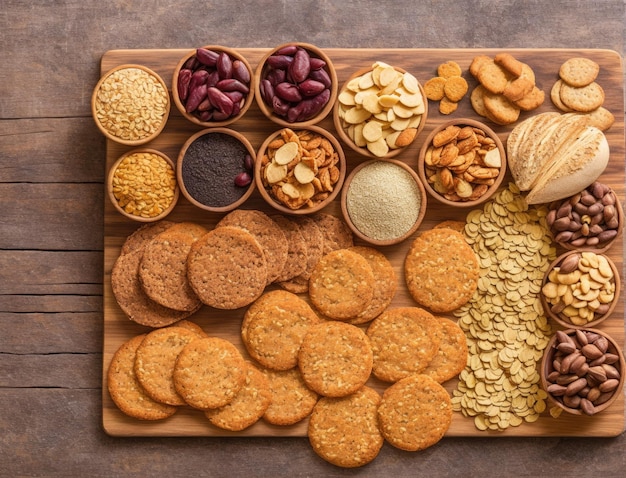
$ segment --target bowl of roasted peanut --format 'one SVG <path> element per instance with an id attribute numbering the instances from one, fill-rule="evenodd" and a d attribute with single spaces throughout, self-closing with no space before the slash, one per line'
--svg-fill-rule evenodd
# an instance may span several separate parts
<path id="1" fill-rule="evenodd" d="M 625 367 L 624 356 L 620 346 L 611 336 L 600 330 L 591 328 L 575 329 L 559 330 L 553 335 L 544 351 L 540 372 L 542 388 L 547 392 L 550 401 L 565 412 L 581 416 L 592 416 L 605 410 L 621 395 L 624 385 L 624 371 Z"/>
<path id="2" fill-rule="evenodd" d="M 177 183 L 174 163 L 168 156 L 161 152 L 150 148 L 138 148 L 127 152 L 117 159 L 109 171 L 107 182 L 107 188 L 109 199 L 118 212 L 127 217 L 139 222 L 153 222 L 163 219 L 174 209 L 179 197 L 179 189 Z"/>
<path id="3" fill-rule="evenodd" d="M 358 70 L 342 85 L 333 109 L 333 122 L 340 137 L 352 150 L 369 159 L 390 159 L 395 157 L 413 143 L 426 124 L 428 112 L 428 103 L 421 85 L 414 75 L 399 67 L 392 66 L 382 61 L 376 61 L 370 67 Z"/>
<path id="4" fill-rule="evenodd" d="M 124 64 L 111 69 L 102 76 L 96 85 L 92 93 L 91 104 L 92 115 L 99 130 L 110 140 L 128 146 L 137 146 L 145 144 L 156 138 L 164 128 L 168 120 L 171 104 L 167 87 L 162 78 L 153 70 L 142 65 L 132 64 Z"/>
<path id="5" fill-rule="evenodd" d="M 428 193 L 438 202 L 455 207 L 473 207 L 486 201 L 496 192 L 504 179 L 507 165 L 505 149 L 498 135 L 483 123 L 467 118 L 448 121 L 435 128 L 425 140 L 420 150 L 418 160 L 418 173 Z"/>
<path id="6" fill-rule="evenodd" d="M 255 98 L 260 110 L 270 120 L 282 126 L 295 128 L 307 127 L 318 123 L 329 114 L 337 97 L 338 85 L 336 72 L 331 60 L 322 49 L 308 43 L 289 42 L 278 46 L 267 53 L 258 64 L 254 79 Z"/>
<path id="7" fill-rule="evenodd" d="M 344 153 L 337 139 L 325 129 L 314 125 L 303 128 L 283 128 L 269 135 L 257 151 L 254 179 L 262 196 L 269 205 L 282 213 L 297 215 L 311 214 L 320 211 L 334 200 L 341 190 L 346 174 L 346 162 Z"/>
<path id="8" fill-rule="evenodd" d="M 246 58 L 235 49 L 217 45 L 207 45 L 188 52 L 176 65 L 172 78 L 172 94 L 174 103 L 183 116 L 193 123 L 203 127 L 222 127 L 232 124 L 244 115 L 250 107 L 254 98 L 252 87 L 252 69 Z"/>

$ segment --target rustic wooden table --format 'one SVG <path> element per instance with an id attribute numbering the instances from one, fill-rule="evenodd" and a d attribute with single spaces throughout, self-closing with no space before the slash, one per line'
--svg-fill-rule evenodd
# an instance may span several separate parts
<path id="1" fill-rule="evenodd" d="M 178 49 L 213 43 L 237 47 L 264 48 L 292 40 L 311 42 L 325 48 L 542 48 L 609 49 L 624 55 L 625 3 L 621 0 L 586 2 L 559 0 L 551 2 L 475 1 L 415 2 L 410 0 L 321 2 L 317 1 L 180 1 L 46 2 L 4 1 L 0 34 L 0 308 L 0 476 L 384 476 L 512 476 L 589 476 L 620 476 L 626 466 L 626 434 L 603 438 L 523 437 L 446 437 L 436 446 L 420 453 L 405 453 L 386 444 L 375 461 L 361 470 L 344 471 L 324 462 L 313 453 L 306 438 L 212 437 L 109 437 L 102 428 L 103 301 L 105 140 L 94 125 L 89 108 L 90 95 L 99 77 L 101 56 L 111 49 Z"/>

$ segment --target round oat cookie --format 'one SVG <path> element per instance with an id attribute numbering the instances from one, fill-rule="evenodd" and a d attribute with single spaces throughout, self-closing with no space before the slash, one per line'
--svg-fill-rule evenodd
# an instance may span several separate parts
<path id="1" fill-rule="evenodd" d="M 512 103 L 502 94 L 496 94 L 486 91 L 483 97 L 483 100 L 487 116 L 492 121 L 499 125 L 506 125 L 514 123 L 519 117 L 520 113 L 520 109 Z"/>
<path id="2" fill-rule="evenodd" d="M 354 245 L 354 237 L 352 232 L 346 223 L 340 218 L 328 213 L 317 213 L 311 218 L 315 221 L 322 233 L 324 238 L 324 244 L 323 255 L 338 249 L 348 248 Z"/>
<path id="3" fill-rule="evenodd" d="M 311 326 L 302 343 L 298 357 L 298 367 L 307 386 L 322 396 L 337 397 L 345 396 L 353 393 L 366 383 L 372 371 L 373 355 L 371 346 L 368 338 L 362 330 L 356 326 L 342 322 L 332 321 L 327 321 Z"/>
<path id="4" fill-rule="evenodd" d="M 205 415 L 213 425 L 226 430 L 233 431 L 241 431 L 255 424 L 263 415 L 271 403 L 271 394 L 269 388 L 269 382 L 266 376 L 250 362 L 245 362 L 245 382 L 243 387 L 231 402 L 221 407 L 205 411 Z"/>
<path id="5" fill-rule="evenodd" d="M 511 74 L 494 62 L 493 58 L 485 61 L 480 65 L 476 75 L 477 80 L 484 86 L 487 91 L 494 94 L 501 94 L 504 90 L 508 81 L 511 77 Z"/>
<path id="6" fill-rule="evenodd" d="M 349 396 L 337 398 L 322 397 L 315 406 L 310 417 L 307 434 L 313 450 L 323 459 L 337 466 L 348 468 L 363 466 L 375 459 L 384 443 L 384 439 L 380 430 L 377 410 L 382 397 L 372 388 L 365 386 Z"/>
<path id="7" fill-rule="evenodd" d="M 294 221 L 282 215 L 274 215 L 270 217 L 281 229 L 285 235 L 288 245 L 287 259 L 281 272 L 275 280 L 276 282 L 287 281 L 301 274 L 306 270 L 308 258 L 307 255 L 307 246 L 304 237 L 301 232 L 300 226 Z"/>
<path id="8" fill-rule="evenodd" d="M 211 231 L 194 243 L 188 255 L 187 262 L 187 274 L 190 285 L 201 301 L 209 306 L 220 309 L 235 309 L 249 305 L 262 294 L 267 283 L 267 276 L 266 257 L 261 247 L 253 235 L 238 227 L 222 226 Z"/>
<path id="9" fill-rule="evenodd" d="M 308 283 L 312 270 L 323 255 L 324 245 L 324 237 L 316 222 L 311 218 L 304 216 L 291 218 L 300 226 L 300 231 L 306 243 L 307 261 L 304 272 L 290 280 L 280 282 L 279 285 L 288 291 L 295 293 L 304 293 L 308 292 Z"/>
<path id="10" fill-rule="evenodd" d="M 165 307 L 152 300 L 144 291 L 139 278 L 139 267 L 144 250 L 132 248 L 126 253 L 119 256 L 112 267 L 111 276 L 111 285 L 114 298 L 122 311 L 132 321 L 147 327 L 157 328 L 170 325 L 193 314 L 196 311 L 180 311 Z"/>
<path id="11" fill-rule="evenodd" d="M 373 373 L 378 379 L 388 382 L 395 382 L 412 374 L 422 372 L 434 358 L 439 348 L 439 326 L 435 317 L 426 310 L 416 307 L 397 307 L 385 311 L 370 324 L 366 332 L 371 344 L 373 355 Z"/>
<path id="12" fill-rule="evenodd" d="M 439 347 L 437 352 L 425 369 L 421 373 L 429 376 L 438 382 L 443 383 L 457 376 L 465 367 L 467 363 L 468 351 L 467 340 L 465 334 L 456 322 L 444 317 L 435 317 L 439 326 L 436 334 L 439 339 Z"/>
<path id="13" fill-rule="evenodd" d="M 571 86 L 566 83 L 562 83 L 560 90 L 560 98 L 563 104 L 572 110 L 580 112 L 590 112 L 598 108 L 603 105 L 605 98 L 605 94 L 603 89 L 597 82 L 593 82 L 583 87 L 577 87 Z"/>
<path id="14" fill-rule="evenodd" d="M 441 440 L 451 425 L 452 417 L 451 399 L 445 388 L 427 375 L 415 374 L 395 383 L 385 390 L 378 409 L 381 431 L 385 439 L 393 446 L 406 451 L 416 451 L 425 449 L 435 444 Z"/>
<path id="15" fill-rule="evenodd" d="M 522 111 L 530 111 L 535 109 L 542 105 L 545 99 L 545 92 L 536 86 L 534 86 L 530 92 L 518 100 L 512 103 Z"/>
<path id="16" fill-rule="evenodd" d="M 466 303 L 476 291 L 479 272 L 479 265 L 475 254 L 464 238 L 462 234 L 447 228 L 438 228 L 424 232 L 413 241 L 407 253 L 404 264 L 405 279 L 409 292 L 416 302 L 434 312 L 449 312 L 458 308 Z"/>
<path id="17" fill-rule="evenodd" d="M 270 424 L 282 426 L 292 425 L 299 422 L 310 415 L 319 398 L 318 394 L 307 387 L 298 368 L 294 368 L 289 370 L 280 371 L 268 369 L 262 369 L 262 371 L 268 379 L 271 396 L 271 403 L 263 415 L 263 419 Z"/>
<path id="18" fill-rule="evenodd" d="M 160 233 L 177 223 L 166 220 L 162 220 L 152 223 L 148 223 L 144 224 L 138 228 L 131 234 L 127 237 L 122 246 L 120 254 L 122 255 L 138 249 L 142 249 L 146 244 Z"/>
<path id="19" fill-rule="evenodd" d="M 313 270 L 309 283 L 309 295 L 312 303 L 317 310 L 327 317 L 338 320 L 348 320 L 356 317 L 366 309 L 372 301 L 375 281 L 372 269 L 367 260 L 356 252 L 345 249 L 338 249 L 323 256 Z"/>
<path id="20" fill-rule="evenodd" d="M 121 345 L 114 353 L 107 372 L 107 388 L 114 403 L 123 413 L 131 417 L 142 420 L 159 420 L 167 418 L 175 414 L 179 408 L 160 403 L 153 400 L 147 395 L 137 380 L 134 371 L 134 366 L 136 351 L 146 334 L 142 334 L 134 337 Z"/>
<path id="21" fill-rule="evenodd" d="M 173 372 L 178 355 L 187 344 L 201 337 L 197 332 L 183 327 L 171 326 L 152 331 L 148 333 L 136 351 L 135 366 L 135 375 L 147 394 L 155 401 L 174 406 L 182 406 L 186 403 L 176 391 L 173 380 Z"/>
<path id="22" fill-rule="evenodd" d="M 279 276 L 287 260 L 289 244 L 283 231 L 276 222 L 271 219 L 267 214 L 259 210 L 250 210 L 236 209 L 225 216 L 217 223 L 216 228 L 227 226 L 233 226 L 241 228 L 253 235 L 261 247 L 266 257 L 267 271 L 267 284 L 273 283 Z"/>
<path id="23" fill-rule="evenodd" d="M 203 410 L 221 407 L 231 402 L 243 387 L 245 382 L 245 362 L 240 352 L 232 343 L 224 339 L 216 337 L 194 339 L 182 349 L 177 358 L 173 373 L 173 379 L 176 390 L 189 406 Z"/>
<path id="24" fill-rule="evenodd" d="M 184 224 L 180 223 L 169 228 L 152 239 L 144 248 L 139 269 L 139 278 L 146 294 L 154 301 L 166 307 L 177 310 L 188 311 L 196 311 L 201 305 L 200 300 L 194 292 L 187 279 L 187 256 L 192 246 L 197 240 L 198 234 L 188 232 Z M 195 231 L 197 226 L 189 225 Z"/>
<path id="25" fill-rule="evenodd" d="M 440 101 L 444 96 L 444 86 L 446 82 L 446 78 L 440 76 L 436 76 L 426 81 L 423 86 L 426 97 L 430 100 L 435 101 Z"/>
<path id="26" fill-rule="evenodd" d="M 264 293 L 246 312 L 242 322 L 241 333 L 242 341 L 251 357 L 265 367 L 277 370 L 285 370 L 293 368 L 297 365 L 299 351 L 303 340 L 310 327 L 320 322 L 320 319 L 306 301 L 294 294 L 284 291 L 277 290 Z"/>
<path id="27" fill-rule="evenodd" d="M 396 293 L 398 284 L 396 274 L 393 267 L 385 255 L 381 252 L 371 247 L 363 246 L 354 246 L 347 249 L 357 253 L 366 259 L 372 269 L 374 276 L 374 290 L 372 300 L 367 308 L 354 318 L 348 321 L 354 325 L 363 324 L 372 320 L 385 310 L 389 305 L 393 299 Z"/>
<path id="28" fill-rule="evenodd" d="M 467 81 L 461 76 L 448 77 L 444 86 L 444 94 L 450 101 L 455 102 L 459 102 L 465 95 L 468 91 L 469 87 Z"/>
<path id="29" fill-rule="evenodd" d="M 594 61 L 590 59 L 582 57 L 575 57 L 567 60 L 562 64 L 559 70 L 559 77 L 568 84 L 575 87 L 583 87 L 590 84 L 595 81 L 599 73 L 600 69 L 599 65 Z"/>
<path id="30" fill-rule="evenodd" d="M 487 112 L 484 105 L 484 100 L 483 100 L 486 90 L 483 86 L 479 84 L 472 91 L 470 95 L 470 100 L 472 107 L 477 114 L 482 117 L 487 117 Z"/>

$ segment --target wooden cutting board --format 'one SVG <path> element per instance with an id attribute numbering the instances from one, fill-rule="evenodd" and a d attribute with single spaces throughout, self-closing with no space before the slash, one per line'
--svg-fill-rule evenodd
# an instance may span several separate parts
<path id="1" fill-rule="evenodd" d="M 106 198 L 104 206 L 104 332 L 103 355 L 103 425 L 106 432 L 115 436 L 306 436 L 307 420 L 288 427 L 271 426 L 261 420 L 249 429 L 234 434 L 211 426 L 201 412 L 185 407 L 165 421 L 144 422 L 127 417 L 116 408 L 107 391 L 106 374 L 112 355 L 124 341 L 149 330 L 128 320 L 117 305 L 110 288 L 110 273 L 123 241 L 138 227 L 138 223 L 126 219 L 117 212 Z M 604 50 L 525 49 L 506 50 L 534 69 L 538 86 L 546 92 L 546 100 L 541 107 L 531 113 L 522 113 L 520 121 L 534 114 L 555 109 L 549 99 L 549 92 L 558 75 L 559 65 L 572 56 L 584 56 L 597 62 L 601 68 L 597 81 L 606 91 L 605 106 L 616 116 L 615 124 L 606 134 L 611 150 L 609 166 L 600 179 L 613 187 L 622 202 L 624 198 L 624 94 L 622 58 L 617 52 Z M 325 49 L 336 69 L 341 84 L 355 71 L 380 60 L 410 71 L 423 83 L 436 74 L 437 65 L 448 60 L 454 60 L 461 66 L 471 89 L 476 83 L 467 70 L 471 61 L 478 53 L 493 56 L 501 50 L 471 49 Z M 473 420 L 456 413 L 446 436 L 614 436 L 625 430 L 624 398 L 623 393 L 610 409 L 594 417 L 576 417 L 563 414 L 556 420 L 546 412 L 534 423 L 525 423 L 502 432 L 483 432 L 475 428 Z M 190 50 L 112 50 L 102 55 L 101 73 L 118 65 L 128 63 L 141 64 L 153 69 L 170 85 L 175 64 Z M 246 353 L 240 341 L 239 330 L 244 311 L 219 311 L 204 307 L 191 318 L 210 334 L 230 340 Z M 167 126 L 161 135 L 149 145 L 176 160 L 180 148 L 187 138 L 200 129 L 183 118 L 173 105 Z M 471 108 L 468 93 L 452 116 L 439 115 L 436 103 L 431 102 L 429 116 L 424 130 L 412 145 L 397 158 L 416 168 L 418 152 L 424 140 L 434 127 L 449 119 L 467 117 L 481 120 Z M 247 136 L 254 147 L 258 148 L 267 136 L 280 128 L 263 117 L 254 103 L 245 116 L 231 127 Z M 402 265 L 411 238 L 401 244 L 381 249 L 393 264 L 399 279 L 399 290 L 391 306 L 416 306 L 408 294 L 403 280 Z M 169 219 L 176 221 L 191 220 L 211 228 L 222 216 L 201 211 L 190 204 L 182 197 Z M 467 211 L 454 210 L 429 199 L 427 215 L 417 234 L 446 219 L 464 220 Z M 624 307 L 622 298 L 613 315 L 601 327 L 624 346 Z M 106 161 L 107 171 L 118 157 L 129 149 L 107 140 Z M 255 69 L 267 49 L 242 48 L 238 49 Z M 623 241 L 619 240 L 607 253 L 623 272 Z M 245 209 L 259 209 L 272 213 L 256 191 L 245 205 Z M 345 150 L 349 168 L 353 168 L 362 159 L 346 146 Z M 504 143 L 513 126 L 501 127 L 490 124 Z M 319 125 L 334 132 L 331 114 Z M 326 211 L 341 216 L 340 206 L 335 202 Z M 385 385 L 372 379 L 369 384 L 382 392 Z M 456 380 L 451 380 L 444 385 L 451 393 L 456 387 Z"/>

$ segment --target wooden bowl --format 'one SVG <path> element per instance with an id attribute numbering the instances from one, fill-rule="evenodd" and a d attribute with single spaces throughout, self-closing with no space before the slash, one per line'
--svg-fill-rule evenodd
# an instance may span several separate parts
<path id="1" fill-rule="evenodd" d="M 215 127 L 223 127 L 234 123 L 246 113 L 252 104 L 254 96 L 252 89 L 252 77 L 253 71 L 246 58 L 234 49 L 217 45 L 206 45 L 189 52 L 179 61 L 174 70 L 172 78 L 172 97 L 177 108 L 185 118 L 195 124 L 204 128 Z M 229 115 L 216 106 L 219 102 L 208 100 L 205 95 L 202 105 L 198 107 L 204 111 L 197 109 L 191 112 L 187 111 L 188 103 L 184 93 L 184 88 L 180 70 L 193 71 L 201 70 L 207 70 L 214 79 L 209 81 L 212 85 L 220 80 L 226 83 L 214 85 L 226 95 L 238 95 L 234 100 L 235 107 Z M 213 58 L 217 54 L 226 54 L 231 63 L 238 62 L 240 69 L 231 69 L 231 73 L 222 72 L 222 67 L 212 63 L 212 59 L 206 59 L 206 54 L 202 56 L 204 65 L 198 59 L 200 49 L 211 51 Z M 219 92 L 215 92 L 217 97 L 222 97 Z M 232 106 L 232 101 L 228 106 L 229 110 Z M 233 80 L 237 80 L 236 84 Z"/>
<path id="2" fill-rule="evenodd" d="M 299 42 L 291 42 L 282 44 L 265 54 L 257 66 L 254 77 L 254 94 L 260 110 L 268 119 L 281 126 L 295 128 L 305 128 L 318 123 L 326 117 L 332 109 L 337 97 L 338 83 L 336 71 L 330 58 L 319 48 L 312 44 Z M 299 83 L 288 75 L 286 78 L 276 79 L 278 70 L 283 70 L 282 65 L 274 67 L 270 65 L 268 59 L 286 53 L 293 56 L 292 51 L 297 48 L 305 50 L 311 59 L 322 60 L 325 64 L 321 69 L 322 73 L 311 71 L 309 78 L 317 81 L 321 81 L 327 86 L 324 94 L 328 94 L 328 100 L 318 113 L 305 118 L 290 118 L 290 113 L 277 112 L 273 105 L 265 100 L 265 89 L 262 84 L 264 80 L 268 80 L 272 85 L 272 92 L 281 79 L 300 91 L 304 91 L 302 82 Z M 282 108 L 295 107 L 298 103 L 285 101 L 281 101 Z M 305 92 L 304 100 L 313 97 L 314 93 L 310 92 L 311 96 L 307 97 Z"/>
<path id="3" fill-rule="evenodd" d="M 550 393 L 550 386 L 554 384 L 557 373 L 555 373 L 555 360 L 559 361 L 559 357 L 562 353 L 557 347 L 560 342 L 560 338 L 565 335 L 575 344 L 577 350 L 580 350 L 580 341 L 576 335 L 591 333 L 603 337 L 608 341 L 608 347 L 607 351 L 617 357 L 616 361 L 610 365 L 619 371 L 619 383 L 610 396 L 607 395 L 604 402 L 595 406 L 593 415 L 609 408 L 612 404 L 623 392 L 625 377 L 626 366 L 623 353 L 620 347 L 614 339 L 604 332 L 598 329 L 588 328 L 576 330 L 571 328 L 563 331 L 558 331 L 550 340 L 544 352 L 540 368 L 540 374 L 542 387 L 548 394 L 549 401 L 571 415 L 588 415 L 580 409 L 582 408 L 572 406 L 573 403 L 564 404 L 564 400 L 570 401 L 556 390 Z M 591 378 L 591 386 L 596 384 Z M 581 376 L 584 373 L 579 372 Z"/>
<path id="4" fill-rule="evenodd" d="M 190 137 L 184 144 L 179 152 L 177 164 L 177 173 L 178 183 L 185 198 L 191 203 L 201 209 L 211 212 L 222 213 L 231 211 L 242 205 L 251 195 L 255 188 L 255 182 L 252 178 L 255 151 L 248 139 L 242 134 L 228 128 L 216 127 L 199 131 Z M 249 184 L 236 184 L 236 177 L 247 173 Z M 219 192 L 217 187 L 222 187 Z"/>
<path id="5" fill-rule="evenodd" d="M 392 159 L 402 153 L 408 146 L 414 142 L 425 126 L 428 115 L 428 101 L 422 86 L 413 75 L 409 75 L 403 68 L 393 67 L 395 71 L 412 79 L 417 85 L 420 95 L 408 94 L 402 82 L 385 97 L 389 102 L 398 101 L 394 107 L 385 102 L 381 107 L 381 100 L 374 100 L 375 105 L 363 106 L 362 93 L 354 90 L 360 90 L 359 84 L 364 87 L 371 83 L 370 78 L 384 66 L 390 66 L 380 62 L 376 62 L 370 67 L 361 69 L 352 74 L 348 80 L 342 85 L 333 109 L 333 121 L 337 132 L 343 142 L 360 155 L 370 159 Z M 379 124 L 383 125 L 381 144 L 377 142 L 369 143 L 363 136 L 362 131 L 366 123 L 371 123 L 370 128 Z M 399 140 L 398 136 L 405 129 L 407 130 Z M 389 115 L 397 120 L 390 123 Z M 377 112 L 376 116 L 367 113 L 372 112 Z M 382 87 L 374 86 L 379 92 Z M 411 106 L 404 106 L 403 101 Z M 405 95 L 400 97 L 400 91 Z M 414 107 L 416 101 L 420 104 Z M 415 89 L 414 83 L 410 88 Z"/>
<path id="6" fill-rule="evenodd" d="M 445 205 L 464 208 L 474 207 L 487 201 L 498 189 L 502 183 L 506 174 L 507 163 L 505 149 L 499 137 L 493 130 L 483 123 L 469 118 L 462 118 L 447 121 L 434 129 L 428 136 L 420 149 L 418 161 L 418 174 L 423 183 L 426 190 L 434 199 Z M 500 158 L 500 166 L 496 176 L 492 178 L 492 184 L 488 185 L 475 183 L 470 191 L 477 192 L 477 188 L 485 191 L 478 197 L 469 196 L 462 199 L 455 195 L 453 201 L 450 196 L 446 197 L 443 193 L 436 189 L 440 186 L 430 182 L 429 178 L 433 177 L 433 171 L 437 171 L 436 177 L 441 178 L 447 177 L 447 185 L 457 184 L 455 176 L 451 174 L 452 164 L 447 167 L 431 167 L 433 142 L 436 136 L 447 128 L 455 126 L 477 128 L 486 133 L 486 137 L 495 144 Z M 459 188 L 465 191 L 469 183 L 465 181 L 464 188 Z M 457 177 L 464 176 L 460 168 Z M 437 160 L 439 166 L 443 164 Z M 446 158 L 443 162 L 449 162 Z M 483 170 L 479 173 L 483 175 Z"/>
<path id="7" fill-rule="evenodd" d="M 416 172 L 403 162 L 396 160 L 381 161 L 377 160 L 368 160 L 356 166 L 348 176 L 343 186 L 341 198 L 341 209 L 345 221 L 356 236 L 375 246 L 386 246 L 400 243 L 409 237 L 418 229 L 426 214 L 427 196 L 424 188 Z"/>
<path id="8" fill-rule="evenodd" d="M 596 327 L 599 325 L 611 315 L 618 303 L 621 291 L 621 285 L 619 272 L 614 263 L 609 257 L 594 251 L 569 251 L 556 258 L 550 265 L 544 276 L 542 284 L 542 290 L 540 295 L 540 299 L 546 315 L 565 328 L 581 328 Z M 613 273 L 613 278 L 612 282 L 615 287 L 614 297 L 605 313 L 585 323 L 575 323 L 571 321 L 562 313 L 558 313 L 558 309 L 554 310 L 553 306 L 546 296 L 544 288 L 549 281 L 550 273 L 557 267 L 561 267 L 565 259 L 573 255 L 578 255 L 579 257 L 588 252 L 602 256 L 607 260 Z"/>
<path id="9" fill-rule="evenodd" d="M 175 178 L 175 166 L 172 160 L 168 156 L 161 152 L 150 148 L 139 148 L 127 152 L 117 159 L 109 171 L 107 179 L 107 190 L 109 198 L 115 209 L 123 215 L 136 221 L 145 223 L 158 221 L 166 217 L 174 208 L 178 200 L 180 191 Z M 114 183 L 121 179 L 116 179 L 116 173 L 123 161 L 125 166 L 129 168 L 127 159 L 133 156 L 142 154 L 155 155 L 167 164 L 167 167 L 171 170 L 173 179 L 171 191 L 167 194 L 171 196 L 171 202 L 159 214 L 151 215 L 147 210 L 145 215 L 135 213 L 124 208 L 120 203 L 120 192 L 115 190 Z M 141 191 L 148 192 L 155 192 L 144 183 L 137 183 L 137 188 L 128 187 L 124 196 L 123 202 L 127 203 L 131 198 L 135 203 L 146 199 L 139 196 Z M 146 179 L 152 179 L 152 177 L 146 177 Z"/>
<path id="10" fill-rule="evenodd" d="M 91 104 L 92 115 L 99 130 L 110 140 L 128 146 L 137 146 L 145 144 L 156 138 L 163 130 L 167 122 L 171 106 L 170 99 L 166 84 L 158 74 L 145 66 L 134 64 L 123 64 L 111 69 L 102 76 L 96 85 L 92 93 Z M 151 86 L 151 94 L 146 93 L 143 84 Z M 110 91 L 116 91 L 114 96 Z M 142 118 L 141 122 L 136 120 Z"/>
<path id="11" fill-rule="evenodd" d="M 582 215 L 571 208 L 573 203 L 577 203 L 577 199 L 578 195 L 559 201 L 549 204 L 550 209 L 547 218 L 550 229 L 555 241 L 562 247 L 567 250 L 592 250 L 598 253 L 606 252 L 621 236 L 624 224 L 624 213 L 621 203 L 612 188 L 605 186 L 608 190 L 608 194 L 613 196 L 615 212 L 617 216 L 617 223 L 616 234 L 614 238 L 596 245 L 585 243 L 581 245 L 577 245 L 566 239 L 570 233 L 569 231 L 558 231 L 559 228 L 555 222 L 560 216 L 568 218 L 571 223 L 574 219 L 574 214 Z M 599 227 L 606 227 L 606 222 L 604 217 L 599 222 Z M 595 183 L 585 190 L 590 191 L 597 183 Z M 579 206 L 584 208 L 584 204 Z M 565 214 L 569 209 L 569 214 Z M 593 234 L 588 237 L 594 237 Z"/>
<path id="12" fill-rule="evenodd" d="M 346 176 L 346 161 L 344 153 L 338 140 L 331 133 L 320 127 L 312 125 L 305 128 L 284 128 L 277 131 L 268 136 L 258 150 L 255 165 L 254 178 L 258 189 L 262 197 L 270 206 L 284 214 L 299 215 L 312 214 L 321 210 L 333 201 L 340 192 Z M 296 167 L 293 163 L 289 166 L 276 163 L 276 170 L 281 173 L 277 177 L 275 172 L 269 182 L 266 173 L 268 160 L 273 164 L 272 157 L 277 148 L 269 146 L 276 140 L 280 140 L 291 131 L 298 136 L 309 133 L 320 136 L 329 144 L 336 155 L 336 170 L 331 176 L 336 175 L 336 179 L 330 191 L 327 185 L 321 192 L 316 182 L 325 183 L 321 173 L 328 166 L 321 166 L 314 179 L 309 182 L 304 182 L 302 186 L 294 182 L 299 175 L 296 174 Z M 283 176 L 282 170 L 290 177 L 294 178 L 287 181 L 296 185 L 298 190 L 304 194 L 302 201 L 288 201 L 293 204 L 290 206 L 279 200 L 272 191 L 271 184 L 280 185 L 286 181 L 278 179 Z M 314 194 L 327 194 L 323 200 L 316 201 L 315 196 L 312 197 L 313 204 L 306 202 L 302 205 L 296 204 L 303 201 L 311 192 L 312 187 Z M 307 181 L 312 177 L 309 173 Z M 281 191 L 286 190 L 281 185 Z M 327 156 L 329 152 L 323 152 Z"/>

